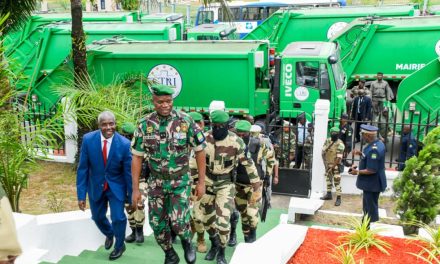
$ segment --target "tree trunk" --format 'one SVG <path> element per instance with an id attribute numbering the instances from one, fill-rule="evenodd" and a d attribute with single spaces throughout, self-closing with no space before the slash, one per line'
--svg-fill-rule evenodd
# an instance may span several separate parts
<path id="1" fill-rule="evenodd" d="M 84 82 L 88 77 L 87 65 L 86 50 L 85 36 L 83 28 L 82 19 L 82 4 L 81 0 L 71 0 L 72 29 L 71 35 L 72 39 L 72 49 L 74 68 L 74 86 L 79 87 L 81 82 Z"/>

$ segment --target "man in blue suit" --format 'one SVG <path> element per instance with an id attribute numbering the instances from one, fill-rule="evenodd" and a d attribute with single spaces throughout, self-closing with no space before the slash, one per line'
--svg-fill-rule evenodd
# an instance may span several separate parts
<path id="1" fill-rule="evenodd" d="M 365 96 L 365 90 L 363 89 L 359 89 L 358 94 L 358 96 L 354 99 L 352 109 L 352 113 L 351 115 L 353 120 L 356 120 L 355 128 L 355 132 L 356 142 L 360 142 L 360 126 L 367 123 L 367 121 L 370 121 L 372 117 L 372 102 L 370 97 L 369 96 Z"/>
<path id="2" fill-rule="evenodd" d="M 362 151 L 355 149 L 353 153 L 360 156 L 359 168 L 353 166 L 349 171 L 350 174 L 357 175 L 356 187 L 363 191 L 363 207 L 364 217 L 370 217 L 370 222 L 375 222 L 379 220 L 378 203 L 380 192 L 384 192 L 387 186 L 385 171 L 385 146 L 382 141 L 377 138 L 378 127 L 364 124 L 361 127 L 363 140 L 368 144 Z"/>
<path id="3" fill-rule="evenodd" d="M 87 192 L 89 196 L 89 201 L 92 217 L 100 231 L 106 236 L 105 245 L 105 249 L 109 250 L 112 246 L 114 236 L 116 240 L 115 246 L 109 257 L 110 260 L 114 260 L 120 257 L 125 250 L 125 246 L 124 242 L 127 219 L 124 213 L 124 203 L 126 200 L 131 201 L 132 184 L 131 173 L 131 160 L 130 141 L 119 134 L 115 132 L 116 124 L 115 117 L 113 113 L 109 111 L 105 111 L 98 115 L 99 130 L 88 133 L 84 135 L 81 148 L 80 159 L 77 174 L 77 192 L 79 209 L 84 211 L 86 207 L 86 196 Z M 110 210 L 112 223 L 110 223 L 105 215 L 110 204 Z"/>

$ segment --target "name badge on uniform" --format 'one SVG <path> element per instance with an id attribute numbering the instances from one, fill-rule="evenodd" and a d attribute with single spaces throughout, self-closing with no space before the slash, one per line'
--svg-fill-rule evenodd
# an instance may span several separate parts
<path id="1" fill-rule="evenodd" d="M 371 155 L 371 159 L 377 159 L 377 155 L 378 154 L 374 153 Z"/>
<path id="2" fill-rule="evenodd" d="M 156 139 L 155 135 L 153 134 L 148 134 L 143 137 L 146 141 L 147 140 Z"/>

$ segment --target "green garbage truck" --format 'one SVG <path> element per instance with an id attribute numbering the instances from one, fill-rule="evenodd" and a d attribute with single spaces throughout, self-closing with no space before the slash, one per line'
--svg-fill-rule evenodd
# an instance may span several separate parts
<path id="1" fill-rule="evenodd" d="M 435 127 L 438 122 L 440 111 L 440 58 L 439 57 L 426 64 L 424 67 L 416 71 L 401 82 L 398 91 L 396 104 L 398 112 L 401 116 L 398 116 L 398 120 L 402 120 L 404 123 L 408 124 L 412 123 L 414 128 L 419 128 L 416 124 L 425 124 L 421 128 L 426 130 L 427 132 Z M 425 131 L 414 131 L 414 135 L 418 135 L 420 141 L 422 136 L 426 134 Z M 440 56 L 440 43 L 438 47 Z"/>
<path id="2" fill-rule="evenodd" d="M 299 41 L 326 41 L 346 26 L 356 18 L 365 17 L 372 17 L 381 16 L 379 17 L 413 16 L 418 13 L 414 5 L 405 5 L 401 6 L 359 7 L 326 8 L 296 9 L 279 10 L 267 19 L 260 25 L 243 38 L 246 40 L 269 40 L 271 44 L 278 52 L 282 52 L 286 46 L 292 42 Z"/>
<path id="3" fill-rule="evenodd" d="M 312 118 L 315 103 L 318 98 L 331 99 L 331 110 L 340 113 L 345 111 L 345 84 L 341 65 L 337 58 L 338 51 L 335 43 L 319 42 L 299 42 L 287 47 L 282 57 L 273 60 L 269 53 L 269 43 L 265 41 L 223 41 L 154 42 L 122 41 L 112 43 L 107 41 L 96 42 L 88 47 L 88 62 L 90 74 L 96 83 L 109 84 L 115 81 L 123 82 L 127 79 L 140 75 L 153 81 L 174 86 L 176 90 L 175 95 L 175 106 L 187 111 L 207 112 L 210 102 L 214 100 L 224 100 L 228 111 L 233 115 L 252 115 L 258 118 L 263 118 L 270 112 L 285 118 L 295 118 L 299 113 L 306 112 L 308 120 Z M 59 100 L 53 93 L 52 82 L 45 81 L 38 84 L 31 92 L 51 106 Z M 60 68 L 54 74 L 52 80 L 62 80 Z M 269 70 L 275 65 L 275 75 Z M 144 87 L 143 93 L 149 93 L 148 87 Z"/>
<path id="4" fill-rule="evenodd" d="M 356 80 L 362 78 L 367 80 L 373 80 L 378 72 L 383 72 L 385 78 L 390 84 L 395 92 L 400 82 L 414 72 L 422 68 L 429 62 L 438 56 L 436 50 L 440 44 L 440 16 L 428 16 L 426 17 L 377 18 L 361 18 L 357 19 L 351 23 L 342 31 L 333 37 L 330 41 L 335 42 L 340 47 L 341 53 L 340 53 L 342 64 L 348 80 L 348 87 L 353 86 Z"/>
<path id="5" fill-rule="evenodd" d="M 56 22 L 67 21 L 65 22 L 71 21 L 71 13 L 41 13 L 39 14 L 35 14 L 29 17 L 25 24 L 19 30 L 9 33 L 3 37 L 5 50 L 5 54 L 9 55 L 18 44 L 22 41 L 28 38 L 29 35 L 40 26 L 50 24 Z M 83 22 L 121 22 L 132 23 L 138 21 L 138 12 L 83 12 Z"/>
<path id="6" fill-rule="evenodd" d="M 231 40 L 236 40 L 240 38 L 236 32 L 236 28 L 231 25 L 225 24 L 202 24 L 187 30 L 187 40 L 224 40 L 228 39 Z"/>
<path id="7" fill-rule="evenodd" d="M 21 77 L 16 85 L 18 91 L 26 91 L 44 78 L 50 78 L 51 73 L 59 66 L 63 64 L 66 58 L 71 52 L 71 22 L 59 22 L 37 28 L 23 41 L 18 44 L 14 51 L 7 58 L 11 61 L 15 61 L 13 71 L 16 75 Z M 87 22 L 83 24 L 86 35 L 86 43 L 92 43 L 93 41 L 100 40 L 117 36 L 131 40 L 181 40 L 180 23 L 97 23 Z"/>

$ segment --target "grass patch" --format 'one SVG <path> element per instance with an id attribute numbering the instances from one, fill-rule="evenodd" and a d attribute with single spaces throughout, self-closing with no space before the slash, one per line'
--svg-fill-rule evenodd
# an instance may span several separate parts
<path id="1" fill-rule="evenodd" d="M 38 161 L 38 166 L 36 170 L 30 173 L 28 187 L 27 189 L 23 190 L 21 197 L 21 212 L 28 214 L 43 214 L 56 212 L 77 210 L 76 183 L 76 169 L 73 164 L 68 164 L 42 161 Z"/>

